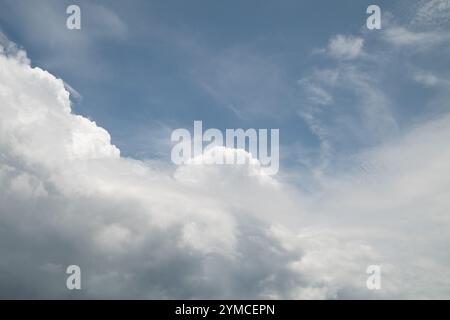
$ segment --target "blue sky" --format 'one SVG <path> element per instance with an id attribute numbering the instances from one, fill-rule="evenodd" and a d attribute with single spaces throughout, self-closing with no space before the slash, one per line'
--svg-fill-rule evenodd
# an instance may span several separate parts
<path id="1" fill-rule="evenodd" d="M 0 287 L 0 298 L 271 298 L 300 299 L 379 298 L 450 298 L 449 242 L 450 173 L 450 0 L 342 1 L 114 1 L 0 0 Z M 249 166 L 172 165 L 170 133 L 176 128 L 192 129 L 194 120 L 202 120 L 204 128 L 276 128 L 280 130 L 280 173 L 267 177 Z M 67 291 L 65 285 L 65 267 L 76 262 L 86 275 L 81 293 Z M 383 266 L 383 290 L 371 291 L 366 288 L 367 265 Z M 77 3 L 81 9 L 81 30 L 66 29 L 66 7 Z M 373 3 L 381 8 L 381 30 L 368 30 L 366 8 Z"/>
<path id="2" fill-rule="evenodd" d="M 404 61 L 404 54 L 393 50 L 391 45 L 379 41 L 385 30 L 365 31 L 366 9 L 371 1 L 266 1 L 234 1 L 223 3 L 208 1 L 132 1 L 128 3 L 116 1 L 2 1 L 3 10 L 0 16 L 3 30 L 11 39 L 26 48 L 33 63 L 42 67 L 63 79 L 82 95 L 82 99 L 73 99 L 75 112 L 91 118 L 110 132 L 114 143 L 121 149 L 123 155 L 139 158 L 167 157 L 170 150 L 155 150 L 155 141 L 167 139 L 169 132 L 178 127 L 192 127 L 193 120 L 203 120 L 206 127 L 229 128 L 281 128 L 281 145 L 290 149 L 293 144 L 309 152 L 312 161 L 318 161 L 316 155 L 320 147 L 320 141 L 299 113 L 309 108 L 306 95 L 298 81 L 319 70 L 333 70 L 344 64 L 372 75 L 370 85 L 389 97 L 393 121 L 389 130 L 400 130 L 422 115 L 428 92 L 405 76 L 412 61 Z M 364 122 L 355 111 L 362 103 L 357 97 L 359 88 L 349 86 L 338 91 L 329 109 L 333 109 L 329 115 L 321 115 L 323 124 L 329 130 L 340 130 L 340 137 L 330 142 L 330 147 L 352 153 L 358 148 L 370 146 L 387 137 L 377 137 L 376 128 L 365 131 L 367 123 L 362 123 L 358 133 L 341 130 L 342 126 L 333 121 L 338 114 L 349 118 L 352 123 Z M 342 63 L 325 54 L 318 53 L 337 34 L 365 37 L 364 50 L 374 56 Z M 380 1 L 385 28 L 392 19 L 396 24 L 409 23 L 418 4 L 407 1 Z M 65 29 L 65 8 L 72 3 L 80 4 L 82 12 L 82 30 L 76 31 Z M 408 59 L 439 71 L 448 66 L 448 61 L 438 54 L 427 53 L 425 60 L 409 55 Z M 284 166 L 295 165 L 293 160 L 282 152 Z"/>

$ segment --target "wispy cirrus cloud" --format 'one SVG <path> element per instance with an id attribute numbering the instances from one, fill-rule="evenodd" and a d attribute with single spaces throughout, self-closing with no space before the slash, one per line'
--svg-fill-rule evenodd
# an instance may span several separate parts
<path id="1" fill-rule="evenodd" d="M 411 25 L 430 26 L 441 26 L 450 22 L 450 0 L 432 0 L 430 1 L 421 1 L 415 14 L 411 21 Z"/>
<path id="2" fill-rule="evenodd" d="M 408 28 L 397 26 L 399 27 L 393 27 L 386 30 L 386 35 L 385 40 L 393 44 L 400 46 L 412 46 L 419 50 L 428 49 L 437 45 L 445 43 L 449 38 L 448 34 L 443 32 L 429 31 L 417 31 L 417 32 L 406 29 Z"/>

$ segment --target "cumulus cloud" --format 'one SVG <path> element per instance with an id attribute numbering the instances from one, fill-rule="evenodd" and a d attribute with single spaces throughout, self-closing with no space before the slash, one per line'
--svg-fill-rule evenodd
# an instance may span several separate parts
<path id="1" fill-rule="evenodd" d="M 31 67 L 24 59 L 22 51 L 0 55 L 0 94 L 1 104 L 0 137 L 2 154 L 0 171 L 2 208 L 1 213 L 1 274 L 9 276 L 1 279 L 3 297 L 67 297 L 69 293 L 64 288 L 64 265 L 79 264 L 85 275 L 83 297 L 187 298 L 202 297 L 293 297 L 289 288 L 302 278 L 287 266 L 302 256 L 298 248 L 283 248 L 283 241 L 271 232 L 269 220 L 281 204 L 288 212 L 295 208 L 295 201 L 278 188 L 241 168 L 210 167 L 202 176 L 193 173 L 201 171 L 197 165 L 179 168 L 174 174 L 160 172 L 132 159 L 121 158 L 119 150 L 111 144 L 109 134 L 89 119 L 72 114 L 69 97 L 63 82 L 42 69 Z"/>
<path id="2" fill-rule="evenodd" d="M 355 187 L 347 177 L 329 177 L 322 191 L 313 196 L 299 192 L 282 180 L 263 177 L 251 166 L 209 166 L 198 164 L 187 165 L 171 170 L 153 167 L 143 162 L 123 157 L 111 141 L 109 133 L 88 119 L 72 113 L 69 95 L 62 80 L 37 67 L 31 67 L 24 51 L 6 49 L 2 44 L 0 52 L 0 273 L 0 298 L 306 298 L 449 297 L 448 257 L 445 250 L 448 237 L 442 229 L 448 228 L 448 178 L 450 154 L 441 150 L 448 150 L 449 122 L 440 120 L 408 134 L 400 146 L 394 143 L 374 151 L 368 156 L 388 163 L 395 173 L 385 172 L 381 177 L 391 188 L 371 184 Z M 366 269 L 369 264 L 382 264 L 385 277 L 383 290 L 376 292 L 366 290 Z M 65 287 L 65 267 L 71 264 L 80 265 L 82 272 L 82 291 L 70 293 Z M 413 231 L 421 227 L 421 239 Z"/>

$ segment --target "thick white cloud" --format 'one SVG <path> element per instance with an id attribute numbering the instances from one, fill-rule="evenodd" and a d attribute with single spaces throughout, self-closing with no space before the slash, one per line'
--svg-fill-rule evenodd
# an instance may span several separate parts
<path id="1" fill-rule="evenodd" d="M 121 157 L 118 149 L 111 144 L 109 134 L 89 119 L 72 114 L 69 97 L 63 82 L 44 70 L 31 67 L 24 51 L 1 49 L 0 58 L 0 297 L 171 298 L 261 298 L 450 297 L 447 266 L 450 260 L 446 251 L 448 225 L 449 152 L 449 121 L 439 120 L 409 133 L 403 141 L 374 150 L 367 157 L 387 164 L 394 172 L 387 171 L 380 175 L 381 184 L 364 183 L 355 187 L 352 178 L 365 178 L 365 173 L 356 173 L 351 176 L 326 178 L 325 187 L 313 195 L 299 192 L 281 180 L 260 176 L 254 167 L 189 165 L 172 171 L 148 166 L 142 162 Z M 382 264 L 384 273 L 383 288 L 380 292 L 367 291 L 365 268 L 370 264 Z M 80 264 L 83 276 L 82 291 L 73 293 L 65 289 L 65 267 L 71 264 Z"/>

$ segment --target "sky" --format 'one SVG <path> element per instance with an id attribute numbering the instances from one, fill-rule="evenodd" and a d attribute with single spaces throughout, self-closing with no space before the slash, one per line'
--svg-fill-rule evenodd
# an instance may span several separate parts
<path id="1" fill-rule="evenodd" d="M 450 0 L 342 1 L 112 1 L 0 0 L 0 298 L 113 298 L 154 299 L 168 298 L 373 299 L 448 299 L 450 295 L 450 215 Z M 171 163 L 171 132 L 179 127 L 193 131 L 194 120 L 202 120 L 204 128 L 278 128 L 280 133 L 280 169 L 276 175 L 267 176 L 253 163 L 231 166 L 190 164 L 178 166 Z M 81 266 L 82 290 L 66 289 L 66 266 L 73 264 Z M 377 291 L 366 288 L 367 266 L 381 265 L 383 286 Z M 81 8 L 81 30 L 66 29 L 67 7 L 74 3 Z M 381 30 L 368 30 L 366 8 L 373 3 L 381 8 Z M 236 149 L 224 148 L 225 155 L 239 153 Z"/>

